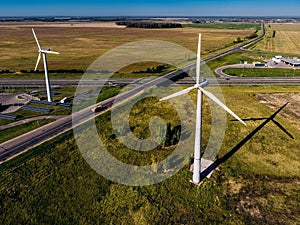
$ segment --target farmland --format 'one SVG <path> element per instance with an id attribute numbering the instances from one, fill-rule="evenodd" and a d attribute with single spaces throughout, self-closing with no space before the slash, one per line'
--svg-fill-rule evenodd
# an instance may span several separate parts
<path id="1" fill-rule="evenodd" d="M 117 46 L 130 42 L 146 40 L 159 40 L 172 42 L 176 43 L 196 52 L 198 33 L 203 32 L 203 48 L 202 53 L 205 55 L 225 47 L 232 45 L 234 40 L 239 36 L 243 37 L 253 33 L 254 30 L 237 30 L 215 29 L 193 28 L 163 29 L 146 29 L 99 27 L 53 27 L 35 26 L 35 30 L 40 41 L 41 46 L 45 48 L 50 46 L 52 50 L 62 53 L 57 56 L 49 55 L 49 69 L 62 69 L 69 70 L 73 69 L 86 70 L 93 61 L 106 52 Z M 0 26 L 1 35 L 0 40 L 0 70 L 7 70 L 16 71 L 33 69 L 37 58 L 37 47 L 32 35 L 30 26 Z M 135 66 L 134 70 L 146 70 L 145 65 L 141 65 L 139 69 Z"/>
<path id="2" fill-rule="evenodd" d="M 267 34 L 265 39 L 257 44 L 256 46 L 251 49 L 258 50 L 268 52 L 272 52 L 280 54 L 287 54 L 292 56 L 299 55 L 300 55 L 300 44 L 299 40 L 300 36 L 300 25 L 298 24 L 268 24 L 270 25 L 266 25 L 267 30 Z M 275 30 L 275 37 L 273 37 L 273 33 Z"/>
<path id="3" fill-rule="evenodd" d="M 276 118 L 296 139 L 291 139 L 272 123 L 268 124 L 242 147 L 239 151 L 217 169 L 210 180 L 207 180 L 199 187 L 188 182 L 192 175 L 188 170 L 188 165 L 182 169 L 173 177 L 157 185 L 138 187 L 129 187 L 111 182 L 94 172 L 83 159 L 77 147 L 71 131 L 57 138 L 21 155 L 4 164 L 0 165 L 0 200 L 0 217 L 2 224 L 39 223 L 43 222 L 68 224 L 72 223 L 85 224 L 190 224 L 297 224 L 300 220 L 297 210 L 299 206 L 298 195 L 299 191 L 300 173 L 298 148 L 299 132 L 299 122 L 288 106 L 283 112 L 279 114 Z M 279 101 L 268 102 L 268 96 L 278 95 L 285 96 L 293 104 L 299 104 L 289 96 L 299 96 L 300 91 L 299 87 L 276 87 L 270 86 L 260 87 L 249 86 L 245 87 L 224 87 L 223 92 L 228 106 L 243 118 L 262 118 L 269 117 L 283 103 Z M 152 165 L 153 153 L 157 160 L 169 153 L 173 148 L 163 148 L 141 154 L 128 150 L 113 139 L 110 120 L 110 113 L 98 117 L 96 122 L 99 134 L 113 155 L 122 158 L 122 161 L 132 164 Z M 175 125 L 178 121 L 173 109 L 166 103 L 159 102 L 154 98 L 149 98 L 136 105 L 130 120 L 133 130 L 146 129 L 149 119 L 138 112 L 147 108 L 150 116 L 158 115 Z M 218 157 L 222 156 L 229 151 L 241 140 L 263 121 L 248 121 L 248 126 L 244 127 L 233 121 L 228 121 L 226 136 Z M 204 119 L 203 124 L 209 124 L 209 107 L 205 98 Z M 203 137 L 205 146 L 210 126 L 204 126 Z M 195 103 L 196 91 L 189 94 Z M 247 106 L 240 108 L 247 101 Z"/>

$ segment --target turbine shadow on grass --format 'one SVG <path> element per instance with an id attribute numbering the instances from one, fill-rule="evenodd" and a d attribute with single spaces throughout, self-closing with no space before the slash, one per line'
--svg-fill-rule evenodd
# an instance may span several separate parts
<path id="1" fill-rule="evenodd" d="M 228 160 L 231 157 L 257 133 L 267 124 L 271 121 L 276 125 L 285 133 L 291 138 L 294 139 L 294 138 L 281 124 L 274 120 L 274 119 L 278 113 L 286 107 L 289 103 L 288 101 L 286 104 L 285 104 L 272 115 L 268 118 L 258 118 L 242 119 L 245 121 L 249 120 L 247 121 L 265 120 L 262 124 L 255 129 L 249 134 L 240 142 L 230 151 L 222 157 L 223 158 L 218 159 L 214 162 L 201 173 L 201 179 L 205 178 L 206 177 L 221 164 Z"/>

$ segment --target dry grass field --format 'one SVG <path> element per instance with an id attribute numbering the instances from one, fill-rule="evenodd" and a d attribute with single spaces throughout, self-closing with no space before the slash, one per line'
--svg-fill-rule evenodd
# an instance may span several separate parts
<path id="1" fill-rule="evenodd" d="M 28 27 L 32 28 L 37 27 L 84 27 L 99 28 L 103 27 L 108 28 L 124 28 L 127 26 L 120 26 L 118 25 L 114 22 L 81 22 L 75 23 L 77 22 L 71 23 L 67 23 L 59 22 L 61 23 L 53 22 L 39 22 L 33 23 L 35 22 L 30 23 L 22 24 L 15 22 L 4 23 L 6 22 L 0 24 L 0 27 L 8 27 L 6 26 L 15 27 Z"/>
<path id="2" fill-rule="evenodd" d="M 300 41 L 299 43 L 300 35 L 300 24 L 268 24 L 270 25 L 266 25 L 267 30 L 267 34 L 265 39 L 257 44 L 255 48 L 255 50 L 260 50 L 270 52 L 283 53 L 289 54 L 300 55 Z M 273 31 L 276 31 L 275 37 L 273 39 Z"/>
<path id="3" fill-rule="evenodd" d="M 130 42 L 145 40 L 160 40 L 173 42 L 188 48 L 196 53 L 198 33 L 203 33 L 203 47 L 202 52 L 204 55 L 232 44 L 233 40 L 239 36 L 243 37 L 251 34 L 254 30 L 235 30 L 213 29 L 189 28 L 167 29 L 152 29 L 116 28 L 108 24 L 101 26 L 96 24 L 92 24 L 88 26 L 84 24 L 70 26 L 72 25 L 60 24 L 55 25 L 37 24 L 20 25 L 14 24 L 8 25 L 2 24 L 0 27 L 0 70 L 5 70 L 7 69 L 16 71 L 33 69 L 37 58 L 37 47 L 31 32 L 31 27 L 34 27 L 37 35 L 43 48 L 49 47 L 53 50 L 60 52 L 60 56 L 55 56 L 49 55 L 48 59 L 49 63 L 49 69 L 87 69 L 90 64 L 102 54 L 120 45 Z"/>

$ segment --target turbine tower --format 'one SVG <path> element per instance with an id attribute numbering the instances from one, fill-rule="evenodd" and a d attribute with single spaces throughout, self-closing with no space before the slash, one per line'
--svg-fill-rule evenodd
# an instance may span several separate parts
<path id="1" fill-rule="evenodd" d="M 195 135 L 194 156 L 194 160 L 193 177 L 192 182 L 196 184 L 200 184 L 201 164 L 201 150 L 202 116 L 202 93 L 219 105 L 222 108 L 229 113 L 239 121 L 245 125 L 247 125 L 242 120 L 225 105 L 215 96 L 209 92 L 204 89 L 208 84 L 207 80 L 202 80 L 200 84 L 200 66 L 201 62 L 200 58 L 201 46 L 201 34 L 199 34 L 198 47 L 197 53 L 196 76 L 196 84 L 192 87 L 190 87 L 181 91 L 160 99 L 162 101 L 176 97 L 185 94 L 189 93 L 192 89 L 197 89 L 198 93 L 197 94 L 197 100 L 196 123 Z"/>
<path id="2" fill-rule="evenodd" d="M 46 54 L 48 53 L 53 54 L 60 54 L 57 52 L 52 51 L 49 49 L 41 49 L 41 48 L 36 35 L 33 28 L 32 27 L 32 31 L 37 44 L 39 50 L 38 51 L 39 53 L 36 65 L 34 71 L 36 71 L 40 61 L 42 54 L 43 59 L 45 74 L 45 78 L 46 86 L 47 96 L 48 102 L 52 102 L 52 98 L 50 82 L 48 71 L 48 67 Z"/>

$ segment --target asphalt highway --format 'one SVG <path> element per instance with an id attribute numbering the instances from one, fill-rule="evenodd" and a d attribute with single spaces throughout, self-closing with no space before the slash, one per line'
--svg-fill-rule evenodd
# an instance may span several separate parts
<path id="1" fill-rule="evenodd" d="M 129 84 L 137 81 L 139 79 L 131 78 L 117 78 L 113 79 L 113 78 L 106 81 L 106 79 L 97 78 L 93 79 L 83 79 L 81 80 L 77 78 L 73 78 L 57 79 L 53 78 L 55 79 L 51 79 L 51 86 L 77 86 L 80 81 L 82 85 L 90 86 L 99 85 L 120 85 Z M 12 79 L 5 79 L 1 78 L 0 81 L 0 85 L 6 87 L 4 86 L 11 87 L 41 87 L 45 86 L 45 80 L 43 79 L 16 79 L 10 78 Z"/>
<path id="2" fill-rule="evenodd" d="M 111 98 L 83 109 L 68 116 L 66 116 L 51 123 L 27 133 L 5 142 L 0 145 L 0 162 L 6 161 L 15 156 L 42 143 L 55 137 L 60 134 L 69 130 L 73 127 L 77 126 L 97 116 L 103 112 L 94 113 L 91 109 L 100 104 L 108 107 L 108 109 L 112 106 L 116 98 L 115 96 Z M 181 71 L 173 71 L 163 76 L 152 79 L 147 82 L 119 95 L 118 96 L 118 103 L 120 103 L 131 97 L 132 97 L 141 91 L 148 88 L 161 83 L 165 79 L 170 79 L 177 76 L 183 72 Z"/>
<path id="3" fill-rule="evenodd" d="M 227 75 L 224 75 L 220 68 L 215 71 L 220 74 L 221 73 L 222 78 L 216 78 L 219 85 L 227 85 L 225 84 L 238 85 L 240 84 L 247 85 L 300 85 L 300 77 L 282 77 L 270 78 L 266 77 L 248 78 L 240 78 Z M 134 84 L 139 84 L 144 82 L 140 79 L 130 78 L 131 79 L 118 78 L 114 79 L 114 80 L 107 82 L 102 81 L 101 79 L 97 80 L 85 80 L 81 82 L 81 85 L 92 86 L 104 86 L 102 85 L 109 86 L 120 86 Z M 0 84 L 12 87 L 39 87 L 44 85 L 44 80 L 14 80 L 16 79 L 6 80 L 4 83 L 0 78 Z M 54 81 L 51 81 L 53 87 L 56 86 L 77 86 L 80 80 L 74 79 L 54 79 Z M 186 77 L 175 82 L 178 84 L 193 84 L 196 82 L 190 77 Z M 212 85 L 217 83 L 214 81 L 209 83 Z"/>

